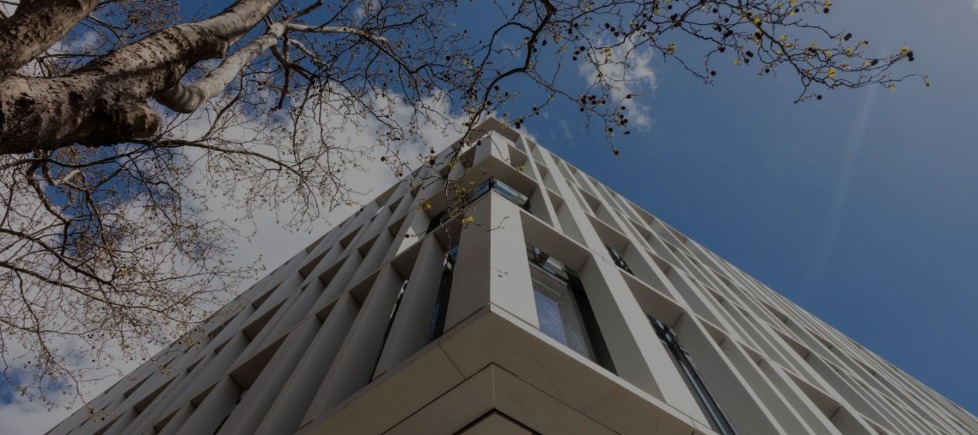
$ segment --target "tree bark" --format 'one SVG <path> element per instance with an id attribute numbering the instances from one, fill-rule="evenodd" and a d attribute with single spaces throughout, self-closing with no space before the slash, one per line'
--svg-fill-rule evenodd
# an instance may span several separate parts
<path id="1" fill-rule="evenodd" d="M 176 25 L 98 59 L 67 76 L 56 78 L 33 78 L 11 77 L 0 83 L 0 154 L 26 153 L 36 150 L 51 150 L 75 144 L 94 146 L 110 145 L 152 135 L 159 127 L 160 117 L 146 103 L 147 99 L 178 84 L 181 78 L 192 65 L 207 59 L 223 57 L 228 47 L 248 32 L 277 4 L 278 0 L 240 0 L 214 17 L 195 23 Z"/>
<path id="2" fill-rule="evenodd" d="M 219 66 L 202 79 L 189 86 L 179 84 L 155 95 L 156 100 L 172 110 L 182 113 L 190 113 L 195 111 L 205 102 L 222 92 L 237 75 L 258 56 L 276 44 L 279 38 L 285 33 L 286 27 L 285 23 L 276 23 L 271 25 L 266 33 L 225 59 Z"/>
<path id="3" fill-rule="evenodd" d="M 101 83 L 97 75 L 76 76 L 62 78 L 9 78 L 0 89 L 0 154 L 26 153 L 38 150 L 52 150 L 76 143 L 88 145 L 105 145 L 117 143 L 130 139 L 151 136 L 160 125 L 160 117 L 142 100 L 130 95 L 124 88 L 125 82 L 110 84 Z"/>
<path id="4" fill-rule="evenodd" d="M 0 22 L 0 82 L 27 64 L 32 60 L 50 48 L 91 12 L 98 4 L 98 0 L 22 0 L 11 17 Z"/>

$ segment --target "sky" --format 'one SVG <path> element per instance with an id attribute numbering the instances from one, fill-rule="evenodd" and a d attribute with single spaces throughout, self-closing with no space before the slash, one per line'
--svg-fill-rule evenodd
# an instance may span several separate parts
<path id="1" fill-rule="evenodd" d="M 725 69 L 714 84 L 707 87 L 673 65 L 653 62 L 656 87 L 646 102 L 652 123 L 648 130 L 616 143 L 623 155 L 615 159 L 598 139 L 582 139 L 576 130 L 571 136 L 541 120 L 528 121 L 527 127 L 546 147 L 887 360 L 971 412 L 978 415 L 978 390 L 974 381 L 978 358 L 978 218 L 978 86 L 978 3 L 967 0 L 908 1 L 904 0 L 837 0 L 825 21 L 830 28 L 845 28 L 879 49 L 894 51 L 907 44 L 917 55 L 910 69 L 929 75 L 934 85 L 900 84 L 894 93 L 882 88 L 830 91 L 823 100 L 793 104 L 800 88 L 791 77 L 762 78 L 747 70 Z"/>
<path id="2" fill-rule="evenodd" d="M 827 27 L 850 31 L 881 51 L 895 51 L 906 45 L 914 49 L 916 61 L 904 68 L 929 75 L 933 86 L 911 83 L 898 85 L 896 92 L 878 88 L 830 91 L 823 100 L 793 104 L 800 87 L 789 74 L 763 78 L 744 68 L 723 68 L 715 83 L 706 86 L 672 63 L 664 63 L 656 55 L 643 64 L 640 76 L 655 88 L 638 103 L 648 126 L 616 141 L 621 157 L 610 154 L 601 133 L 582 131 L 573 121 L 576 107 L 550 106 L 540 118 L 528 120 L 524 127 L 538 142 L 834 327 L 972 413 L 978 415 L 978 390 L 973 380 L 978 361 L 978 315 L 978 166 L 978 0 L 835 0 L 832 13 L 820 18 Z M 252 240 L 241 240 L 236 262 L 244 265 L 260 259 L 271 270 L 307 244 L 309 233 L 322 234 L 352 210 L 343 208 L 304 233 L 290 233 L 278 226 L 272 212 L 257 215 Z M 9 386 L 0 383 L 0 433 L 40 433 L 62 420 L 69 410 L 47 411 L 35 404 L 21 402 Z M 352 182 L 368 192 L 364 202 L 391 183 L 391 174 L 381 171 L 358 175 Z M 448 142 L 432 132 L 429 140 Z"/>

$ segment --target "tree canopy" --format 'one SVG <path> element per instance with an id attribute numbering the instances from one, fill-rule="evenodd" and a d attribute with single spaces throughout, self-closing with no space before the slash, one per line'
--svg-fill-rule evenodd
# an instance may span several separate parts
<path id="1" fill-rule="evenodd" d="M 208 307 L 214 308 L 249 271 L 228 266 L 228 234 L 236 230 L 235 223 L 209 219 L 202 211 L 209 197 L 222 197 L 248 212 L 263 207 L 294 207 L 289 221 L 297 226 L 352 200 L 344 176 L 377 149 L 396 174 L 428 161 L 405 151 L 404 144 L 418 141 L 423 126 L 456 126 L 461 138 L 481 119 L 494 114 L 517 128 L 555 104 L 579 107 L 581 126 L 603 131 L 614 154 L 614 135 L 633 133 L 636 123 L 629 110 L 644 93 L 632 93 L 636 61 L 651 56 L 675 63 L 707 83 L 720 78 L 725 68 L 750 68 L 760 75 L 787 74 L 798 78 L 797 102 L 820 98 L 828 89 L 894 85 L 917 74 L 895 74 L 894 65 L 915 59 L 909 47 L 876 56 L 857 32 L 824 28 L 818 19 L 833 8 L 830 0 L 602 0 L 430 1 L 402 0 L 326 1 L 237 0 L 218 13 L 191 16 L 173 0 L 0 0 L 0 353 L 6 371 L 15 367 L 30 374 L 22 392 L 39 397 L 64 382 L 84 379 L 84 368 L 97 368 L 116 358 L 145 358 L 147 351 L 187 331 Z M 340 133 L 353 128 L 376 134 L 376 143 L 361 143 Z"/>

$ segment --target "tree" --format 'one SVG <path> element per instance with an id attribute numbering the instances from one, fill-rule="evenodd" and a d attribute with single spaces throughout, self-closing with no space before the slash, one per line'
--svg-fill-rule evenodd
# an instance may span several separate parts
<path id="1" fill-rule="evenodd" d="M 177 4 L 167 0 L 0 0 L 0 264 L 0 350 L 6 373 L 12 366 L 26 369 L 33 380 L 23 391 L 41 397 L 61 382 L 82 380 L 82 366 L 97 367 L 111 357 L 145 358 L 147 350 L 187 330 L 206 307 L 213 307 L 247 271 L 227 266 L 227 233 L 235 230 L 233 223 L 209 220 L 200 212 L 207 195 L 223 195 L 249 212 L 257 207 L 297 206 L 291 222 L 298 225 L 352 199 L 343 172 L 359 166 L 369 149 L 383 149 L 383 158 L 399 175 L 416 157 L 402 152 L 404 143 L 417 139 L 422 126 L 460 119 L 464 137 L 475 140 L 472 125 L 492 113 L 518 127 L 554 103 L 579 106 L 583 126 L 603 129 L 609 141 L 630 129 L 632 61 L 654 53 L 708 83 L 715 79 L 719 61 L 755 69 L 760 76 L 786 71 L 800 79 L 798 100 L 821 99 L 823 90 L 894 84 L 915 75 L 892 75 L 894 65 L 915 59 L 912 50 L 873 56 L 865 42 L 847 31 L 832 31 L 817 24 L 819 15 L 831 13 L 829 0 L 574 0 L 463 1 L 375 0 L 357 2 L 238 0 L 206 19 L 181 19 Z M 350 127 L 377 134 L 377 143 L 361 144 L 338 138 L 340 130 Z M 586 73 L 590 80 L 571 80 L 566 69 Z M 9 360 L 26 348 L 29 360 Z"/>

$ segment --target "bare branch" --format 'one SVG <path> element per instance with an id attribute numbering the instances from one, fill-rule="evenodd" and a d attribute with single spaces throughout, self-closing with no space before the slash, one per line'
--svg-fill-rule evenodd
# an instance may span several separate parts
<path id="1" fill-rule="evenodd" d="M 287 29 L 293 32 L 329 34 L 349 34 L 359 36 L 371 40 L 381 42 L 388 42 L 383 36 L 362 29 L 346 26 L 311 26 L 299 24 L 289 23 Z"/>

